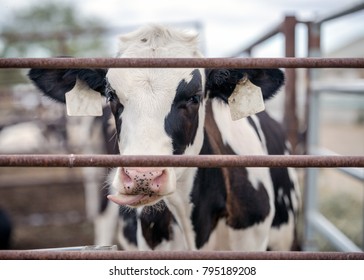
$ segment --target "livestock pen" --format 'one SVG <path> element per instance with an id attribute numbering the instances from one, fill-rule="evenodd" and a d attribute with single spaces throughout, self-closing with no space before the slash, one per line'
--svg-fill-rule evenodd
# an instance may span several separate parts
<path id="1" fill-rule="evenodd" d="M 321 68 L 355 68 L 360 69 L 364 68 L 364 58 L 295 58 L 294 43 L 295 35 L 294 30 L 297 23 L 311 25 L 311 23 L 297 21 L 294 17 L 287 17 L 282 25 L 268 34 L 267 39 L 282 30 L 286 36 L 286 58 L 275 59 L 255 58 L 169 59 L 109 59 L 101 58 L 31 59 L 17 58 L 0 60 L 0 67 L 8 70 L 18 68 L 46 68 L 111 67 L 198 67 L 209 68 L 220 67 L 243 68 L 254 68 L 258 67 L 269 68 L 278 67 L 286 69 L 287 80 L 286 87 L 284 118 L 285 125 L 295 149 L 301 144 L 296 108 L 296 94 L 295 89 L 296 81 L 295 68 L 314 69 Z M 364 167 L 364 157 L 360 155 L 350 156 L 328 155 L 303 155 L 259 157 L 255 156 L 203 157 L 130 157 L 103 155 L 57 154 L 55 155 L 0 155 L 0 167 L 49 167 L 55 175 L 61 169 L 59 177 L 65 181 L 57 188 L 66 188 L 71 192 L 70 181 L 79 185 L 81 180 L 77 167 L 89 167 L 140 166 L 197 166 L 201 167 L 224 166 L 248 166 L 277 167 L 288 166 L 300 168 L 307 168 L 311 167 L 335 169 L 339 168 Z M 181 259 L 188 258 L 213 258 L 266 259 L 363 259 L 363 253 L 267 253 L 261 254 L 237 253 L 158 253 L 149 255 L 127 252 L 105 252 L 96 255 L 91 252 L 83 253 L 66 252 L 12 251 L 1 255 L 6 258 L 29 258 L 33 259 L 50 258 L 88 259 L 99 258 L 137 258 L 158 258 L 162 259 L 173 258 Z M 76 224 L 84 219 L 78 212 L 69 212 L 69 218 Z M 308 83 L 308 94 L 312 86 Z M 307 246 L 303 248 L 307 250 L 313 249 Z M 248 48 L 250 52 L 254 44 Z M 309 150 L 306 145 L 305 150 Z M 66 168 L 56 168 L 61 166 Z"/>
<path id="2" fill-rule="evenodd" d="M 298 167 L 364 167 L 364 156 L 321 156 L 305 155 L 283 156 L 227 156 L 218 158 L 214 156 L 194 157 L 181 156 L 163 157 L 145 157 L 139 156 L 133 157 L 110 155 L 0 155 L 0 166 L 27 167 L 83 167 L 87 166 L 102 167 L 111 167 L 120 165 L 129 166 L 197 166 L 201 167 L 222 166 L 260 166 L 279 167 L 283 166 Z M 261 67 L 268 68 L 272 67 L 295 68 L 323 67 L 342 68 L 364 68 L 364 59 L 360 58 L 347 59 L 343 58 L 337 59 L 305 58 L 255 59 L 238 58 L 236 59 L 199 59 L 195 60 L 179 59 L 163 59 L 156 61 L 149 59 L 135 59 L 131 60 L 117 59 L 6 59 L 0 59 L 0 67 L 5 68 L 15 68 L 40 67 L 57 68 L 67 66 L 72 67 L 175 67 L 173 68 L 191 66 L 209 68 L 226 66 L 240 68 L 248 68 Z M 270 253 L 269 258 L 289 258 L 290 254 Z M 304 255 L 292 255 L 293 258 L 312 258 L 313 255 L 302 254 Z M 329 258 L 340 258 L 344 255 L 332 254 L 320 255 Z M 11 252 L 9 257 L 22 256 L 23 252 Z M 37 253 L 24 253 L 23 257 L 30 256 L 37 258 Z M 362 258 L 362 254 L 353 254 L 345 257 Z M 72 258 L 72 254 L 67 254 L 63 256 Z M 248 253 L 247 258 L 256 256 Z M 167 255 L 173 258 L 173 253 Z M 175 257 L 182 257 L 176 253 Z M 40 256 L 45 253 L 39 252 Z"/>

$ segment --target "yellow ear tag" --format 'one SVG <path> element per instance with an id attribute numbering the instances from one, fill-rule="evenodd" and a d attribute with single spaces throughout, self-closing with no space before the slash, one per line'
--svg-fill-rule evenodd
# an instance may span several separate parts
<path id="1" fill-rule="evenodd" d="M 242 78 L 236 86 L 234 91 L 228 99 L 230 110 L 231 116 L 234 121 L 257 113 L 265 110 L 265 107 L 261 89 L 257 86 L 250 82 L 250 80 L 246 77 Z"/>
<path id="2" fill-rule="evenodd" d="M 101 116 L 103 112 L 102 111 L 102 98 L 100 93 L 91 89 L 83 82 L 77 79 L 74 88 L 70 91 L 65 94 L 66 102 L 67 114 L 70 116 Z"/>

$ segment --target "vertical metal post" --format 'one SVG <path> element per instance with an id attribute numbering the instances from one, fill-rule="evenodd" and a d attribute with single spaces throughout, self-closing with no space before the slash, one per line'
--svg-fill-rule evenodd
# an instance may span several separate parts
<path id="1" fill-rule="evenodd" d="M 284 109 L 284 125 L 287 132 L 288 139 L 290 140 L 292 147 L 292 152 L 295 153 L 297 147 L 298 139 L 297 135 L 298 127 L 298 119 L 296 113 L 296 69 L 292 68 L 286 70 L 285 100 Z M 282 27 L 282 31 L 285 36 L 285 57 L 295 57 L 295 32 L 297 21 L 294 16 L 286 16 Z"/>
<path id="2" fill-rule="evenodd" d="M 305 187 L 304 192 L 304 232 L 303 249 L 306 251 L 313 251 L 317 250 L 314 238 L 314 231 L 315 231 L 313 223 L 314 216 L 317 212 L 317 185 L 318 169 L 314 168 L 307 168 L 306 171 Z M 316 69 L 308 69 L 307 73 L 308 77 L 307 81 L 306 112 L 307 133 L 306 144 L 306 152 L 309 154 L 313 153 L 318 144 L 319 139 L 318 135 L 319 129 L 319 93 L 312 91 L 312 82 L 318 75 Z M 312 22 L 308 23 L 308 56 L 316 57 L 320 56 L 320 25 Z"/>
<path id="3" fill-rule="evenodd" d="M 317 248 L 314 239 L 314 232 L 315 230 L 312 221 L 313 221 L 313 217 L 317 212 L 317 199 L 318 195 L 317 188 L 318 168 L 307 168 L 306 171 L 305 187 L 304 192 L 304 239 L 303 246 L 305 251 L 315 251 Z M 310 97 L 310 106 L 308 124 L 308 146 L 309 148 L 308 153 L 311 154 L 313 150 L 318 144 L 319 116 L 319 99 L 320 95 L 316 92 L 311 92 Z"/>

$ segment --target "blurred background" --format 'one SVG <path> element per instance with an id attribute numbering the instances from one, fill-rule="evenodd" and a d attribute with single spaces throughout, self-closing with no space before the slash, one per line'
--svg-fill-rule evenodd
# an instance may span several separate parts
<path id="1" fill-rule="evenodd" d="M 316 56 L 325 57 L 364 57 L 364 1 L 352 0 L 341 1 L 323 0 L 286 0 L 270 1 L 266 0 L 246 1 L 233 0 L 217 1 L 172 1 L 160 0 L 148 1 L 92 0 L 86 1 L 74 0 L 50 1 L 20 0 L 1 0 L 0 19 L 0 57 L 50 57 L 64 55 L 79 57 L 113 57 L 118 50 L 118 36 L 147 23 L 162 23 L 199 33 L 201 48 L 206 57 L 283 57 L 287 56 L 300 57 Z M 94 168 L 82 169 L 71 169 L 13 168 L 1 167 L 0 172 L 0 249 L 30 249 L 89 245 L 94 243 L 93 221 L 102 205 L 94 196 L 102 192 L 107 171 Z M 284 124 L 297 154 L 311 154 L 334 153 L 346 155 L 364 155 L 364 69 L 293 69 L 286 71 L 287 81 L 285 89 L 272 101 L 267 104 L 268 110 Z M 0 154 L 69 153 L 105 153 L 106 149 L 100 138 L 100 120 L 89 118 L 66 117 L 64 107 L 41 96 L 26 77 L 27 69 L 0 69 Z M 300 170 L 303 195 L 310 189 L 306 197 L 313 203 L 304 203 L 305 209 L 318 209 L 328 220 L 315 219 L 324 226 L 309 231 L 302 225 L 302 237 L 306 236 L 304 247 L 308 250 L 318 250 L 327 251 L 364 249 L 364 182 L 363 169 L 347 170 L 343 173 L 332 169 L 314 170 Z M 325 237 L 322 233 L 332 226 L 328 221 L 337 227 L 351 240 L 347 245 L 342 245 L 346 237 L 337 232 Z M 6 241 L 10 224 L 12 229 L 10 243 Z"/>

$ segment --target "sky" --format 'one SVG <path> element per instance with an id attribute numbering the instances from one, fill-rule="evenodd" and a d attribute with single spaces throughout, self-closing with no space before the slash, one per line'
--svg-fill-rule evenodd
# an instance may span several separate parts
<path id="1" fill-rule="evenodd" d="M 142 25 L 146 23 L 175 23 L 198 22 L 202 24 L 203 28 L 201 36 L 206 56 L 211 57 L 219 57 L 230 56 L 281 22 L 285 15 L 295 15 L 300 20 L 312 20 L 318 17 L 324 16 L 359 3 L 363 3 L 363 0 L 346 0 L 340 1 L 324 0 L 223 0 L 147 0 L 62 0 L 72 3 L 77 9 L 80 15 L 93 16 L 100 18 L 109 25 L 113 27 L 134 26 Z M 325 24 L 322 28 L 325 32 L 323 39 L 323 48 L 328 52 L 337 48 L 349 41 L 364 37 L 364 27 L 363 22 L 364 10 L 351 16 Z M 264 57 L 276 57 L 283 56 L 283 41 L 281 36 L 276 36 L 273 40 L 254 51 L 253 56 Z M 1 0 L 0 27 L 12 14 L 15 10 L 39 1 L 39 0 Z M 298 39 L 297 56 L 305 56 L 306 32 L 305 28 L 302 24 L 298 29 Z M 116 39 L 113 48 L 117 46 Z"/>

